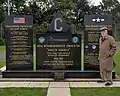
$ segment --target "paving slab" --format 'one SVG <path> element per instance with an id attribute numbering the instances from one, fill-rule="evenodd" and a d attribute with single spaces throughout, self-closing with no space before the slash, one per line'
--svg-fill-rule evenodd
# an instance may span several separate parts
<path id="1" fill-rule="evenodd" d="M 120 82 L 116 82 L 118 81 L 114 82 L 113 83 L 112 87 L 120 87 Z"/>
<path id="2" fill-rule="evenodd" d="M 0 88 L 5 88 L 10 86 L 10 82 L 0 82 Z"/>
<path id="3" fill-rule="evenodd" d="M 101 83 L 93 82 L 89 82 L 91 88 L 92 87 L 120 87 L 120 82 L 115 81 L 114 80 L 113 85 L 109 86 L 105 86 L 105 83 Z"/>
<path id="4" fill-rule="evenodd" d="M 27 86 L 31 83 L 29 82 L 10 82 L 10 85 L 7 87 L 29 87 Z"/>
<path id="5" fill-rule="evenodd" d="M 87 87 L 105 87 L 105 83 L 101 83 L 93 82 L 89 82 L 89 86 Z"/>
<path id="6" fill-rule="evenodd" d="M 70 82 L 70 87 L 90 87 L 90 86 L 89 82 Z"/>
<path id="7" fill-rule="evenodd" d="M 70 88 L 51 88 L 49 87 L 48 89 L 47 96 L 71 96 L 70 92 Z"/>
<path id="8" fill-rule="evenodd" d="M 27 86 L 30 87 L 35 87 L 48 88 L 49 86 L 49 82 L 29 82 L 31 83 Z"/>
<path id="9" fill-rule="evenodd" d="M 106 84 L 104 83 L 90 82 L 0 82 L 0 88 L 15 87 L 35 87 L 48 88 L 48 87 L 51 88 L 63 88 L 76 87 L 107 87 L 104 85 Z M 115 82 L 114 80 L 113 85 L 110 86 L 106 86 L 108 87 L 120 87 L 120 82 L 116 81 Z"/>
<path id="10" fill-rule="evenodd" d="M 22 81 L 31 82 L 43 82 L 54 81 L 54 79 L 50 78 L 0 78 L 0 82 L 4 81 L 3 82 L 5 81 L 8 82 L 6 81 L 11 82 L 24 82 Z"/>
<path id="11" fill-rule="evenodd" d="M 54 88 L 69 88 L 69 82 L 50 82 L 50 83 L 49 87 Z"/>

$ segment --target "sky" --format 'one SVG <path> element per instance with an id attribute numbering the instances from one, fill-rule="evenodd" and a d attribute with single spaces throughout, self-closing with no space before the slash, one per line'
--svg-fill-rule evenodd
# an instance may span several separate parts
<path id="1" fill-rule="evenodd" d="M 91 0 L 91 4 L 93 4 L 97 6 L 98 5 L 99 5 L 102 0 Z M 120 0 L 118 0 L 119 1 L 120 3 Z"/>
<path id="2" fill-rule="evenodd" d="M 102 0 L 91 0 L 91 4 L 93 4 L 97 6 L 98 5 L 99 5 Z"/>

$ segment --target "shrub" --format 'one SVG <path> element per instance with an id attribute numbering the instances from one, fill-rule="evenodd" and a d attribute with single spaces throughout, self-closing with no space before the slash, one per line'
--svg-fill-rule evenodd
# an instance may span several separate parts
<path id="1" fill-rule="evenodd" d="M 5 44 L 5 40 L 2 38 L 0 38 L 0 45 L 4 45 Z"/>

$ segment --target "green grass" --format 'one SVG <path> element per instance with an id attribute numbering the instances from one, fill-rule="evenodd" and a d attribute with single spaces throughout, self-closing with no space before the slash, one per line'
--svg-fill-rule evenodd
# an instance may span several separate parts
<path id="1" fill-rule="evenodd" d="M 120 52 L 118 51 L 117 51 L 114 58 L 116 64 L 115 69 L 115 70 L 118 76 L 119 74 L 120 76 Z"/>
<path id="2" fill-rule="evenodd" d="M 34 44 L 33 47 L 36 48 L 36 44 Z"/>
<path id="3" fill-rule="evenodd" d="M 4 67 L 6 62 L 3 58 L 1 61 L 0 59 L 0 68 Z"/>
<path id="4" fill-rule="evenodd" d="M 46 96 L 47 92 L 47 89 L 42 89 L 44 88 L 40 89 L 42 88 L 2 88 L 4 89 L 0 89 L 0 96 Z"/>
<path id="5" fill-rule="evenodd" d="M 120 91 L 119 93 L 120 89 L 120 88 L 71 88 L 71 96 L 120 96 Z"/>
<path id="6" fill-rule="evenodd" d="M 5 50 L 6 47 L 3 45 L 4 46 L 0 46 L 0 52 L 5 52 L 6 48 Z"/>

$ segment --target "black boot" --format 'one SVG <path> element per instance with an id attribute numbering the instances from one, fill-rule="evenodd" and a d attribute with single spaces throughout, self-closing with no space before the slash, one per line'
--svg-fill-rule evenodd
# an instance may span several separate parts
<path id="1" fill-rule="evenodd" d="M 113 84 L 113 83 L 114 82 L 110 81 L 106 83 L 105 86 L 109 86 Z"/>

